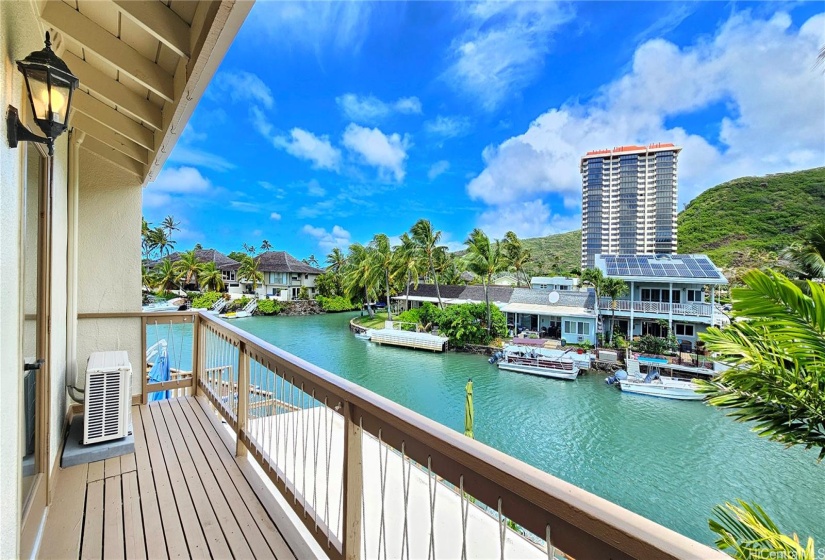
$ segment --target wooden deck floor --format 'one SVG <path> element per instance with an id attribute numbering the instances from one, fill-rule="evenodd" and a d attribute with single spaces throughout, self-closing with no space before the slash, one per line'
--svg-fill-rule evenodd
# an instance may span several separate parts
<path id="1" fill-rule="evenodd" d="M 42 558 L 229 558 L 291 558 L 295 557 L 242 472 L 206 409 L 206 402 L 189 396 L 133 407 L 133 424 L 135 435 L 135 454 L 64 469 L 60 474 L 46 522 L 38 555 Z"/>

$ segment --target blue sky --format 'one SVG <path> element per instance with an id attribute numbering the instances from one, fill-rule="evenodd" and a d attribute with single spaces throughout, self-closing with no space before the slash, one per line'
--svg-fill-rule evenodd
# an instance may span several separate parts
<path id="1" fill-rule="evenodd" d="M 719 182 L 738 177 L 825 165 L 825 67 L 814 67 L 818 50 L 825 44 L 825 13 L 822 2 L 572 2 L 361 2 L 258 2 L 253 8 L 158 179 L 144 190 L 144 216 L 152 223 L 171 213 L 182 222 L 177 248 L 190 248 L 196 243 L 228 252 L 264 239 L 299 258 L 325 255 L 332 247 L 367 241 L 378 231 L 397 237 L 421 217 L 429 218 L 455 249 L 476 226 L 499 238 L 509 229 L 526 238 L 580 228 L 580 158 L 586 151 L 634 143 L 673 142 L 682 147 L 679 174 L 681 204 Z"/>

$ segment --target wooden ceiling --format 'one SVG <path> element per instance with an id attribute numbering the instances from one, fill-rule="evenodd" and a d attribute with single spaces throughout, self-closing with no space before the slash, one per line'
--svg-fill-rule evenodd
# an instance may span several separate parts
<path id="1" fill-rule="evenodd" d="M 82 145 L 139 177 L 144 185 L 156 178 L 253 3 L 242 0 L 35 0 L 44 27 L 55 32 L 57 52 L 81 82 L 74 95 L 69 126 L 86 134 Z"/>

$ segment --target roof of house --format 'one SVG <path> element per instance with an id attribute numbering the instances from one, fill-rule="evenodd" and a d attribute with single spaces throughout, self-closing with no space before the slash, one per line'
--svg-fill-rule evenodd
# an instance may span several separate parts
<path id="1" fill-rule="evenodd" d="M 267 251 L 257 256 L 258 263 L 258 269 L 262 272 L 279 272 L 317 274 L 323 274 L 324 270 L 309 265 L 301 261 L 284 251 Z"/>
<path id="2" fill-rule="evenodd" d="M 485 301 L 484 286 L 476 285 L 439 285 L 439 291 L 442 300 L 448 300 Z M 416 300 L 423 301 L 438 297 L 434 284 L 419 284 L 417 288 L 411 285 L 410 292 L 411 301 L 415 296 Z M 488 289 L 489 298 L 491 302 L 508 302 L 513 291 L 512 287 L 490 285 Z"/>
<path id="3" fill-rule="evenodd" d="M 626 280 L 699 284 L 727 284 L 727 280 L 723 274 L 705 254 L 640 254 L 638 255 L 596 255 L 595 266 L 603 271 L 605 276 Z"/>
<path id="4" fill-rule="evenodd" d="M 239 263 L 220 252 L 214 249 L 196 249 L 195 254 L 198 261 L 202 263 L 214 262 L 217 268 L 222 270 L 233 268 L 233 264 L 236 269 Z M 160 259 L 150 261 L 145 265 L 150 269 L 160 264 L 163 260 L 167 259 L 174 263 L 181 259 L 182 252 L 174 252 Z"/>

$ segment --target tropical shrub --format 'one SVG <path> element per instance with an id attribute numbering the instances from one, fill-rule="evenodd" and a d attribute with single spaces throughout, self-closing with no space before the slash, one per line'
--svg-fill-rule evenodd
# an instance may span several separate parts
<path id="1" fill-rule="evenodd" d="M 194 308 L 210 308 L 216 302 L 223 297 L 221 293 L 212 291 L 197 295 L 191 299 L 193 309 Z"/>
<path id="2" fill-rule="evenodd" d="M 306 286 L 302 286 L 299 290 L 298 295 L 298 299 L 301 300 L 309 300 L 310 298 L 308 289 Z"/>
<path id="3" fill-rule="evenodd" d="M 316 277 L 315 284 L 318 294 L 318 296 L 328 298 L 338 296 L 342 294 L 340 275 L 336 274 L 331 271 L 328 271 Z M 320 298 L 317 296 L 316 300 Z"/>
<path id="4" fill-rule="evenodd" d="M 401 313 L 395 317 L 395 321 L 405 323 L 401 325 L 401 330 L 415 331 L 415 325 L 418 325 L 420 321 L 420 316 L 419 309 L 415 308 Z"/>
<path id="5" fill-rule="evenodd" d="M 274 300 L 264 299 L 258 301 L 257 309 L 260 314 L 267 315 L 271 315 L 280 313 L 284 308 L 278 303 Z"/>
<path id="6" fill-rule="evenodd" d="M 670 344 L 667 339 L 666 339 L 647 334 L 642 336 L 637 340 L 632 342 L 632 347 L 634 351 L 646 354 L 664 354 L 670 350 Z"/>
<path id="7" fill-rule="evenodd" d="M 491 305 L 491 326 L 490 333 L 487 332 L 486 318 L 487 312 L 487 306 L 482 303 L 477 304 L 465 304 L 449 306 L 440 312 L 439 323 L 441 333 L 450 339 L 450 344 L 454 346 L 463 346 L 467 344 L 487 344 L 496 337 L 503 337 L 506 333 L 506 316 L 496 307 Z"/>
<path id="8" fill-rule="evenodd" d="M 233 311 L 238 311 L 242 309 L 248 304 L 251 299 L 246 296 L 241 297 L 241 298 L 231 301 L 227 305 L 226 310 L 230 312 Z"/>
<path id="9" fill-rule="evenodd" d="M 441 309 L 429 302 L 424 302 L 418 309 L 419 323 L 423 326 L 427 327 L 429 325 L 440 324 Z"/>
<path id="10" fill-rule="evenodd" d="M 338 312 L 356 310 L 360 307 L 358 304 L 353 304 L 351 300 L 343 296 L 326 297 L 320 295 L 316 297 L 316 301 L 320 304 L 324 312 Z"/>

